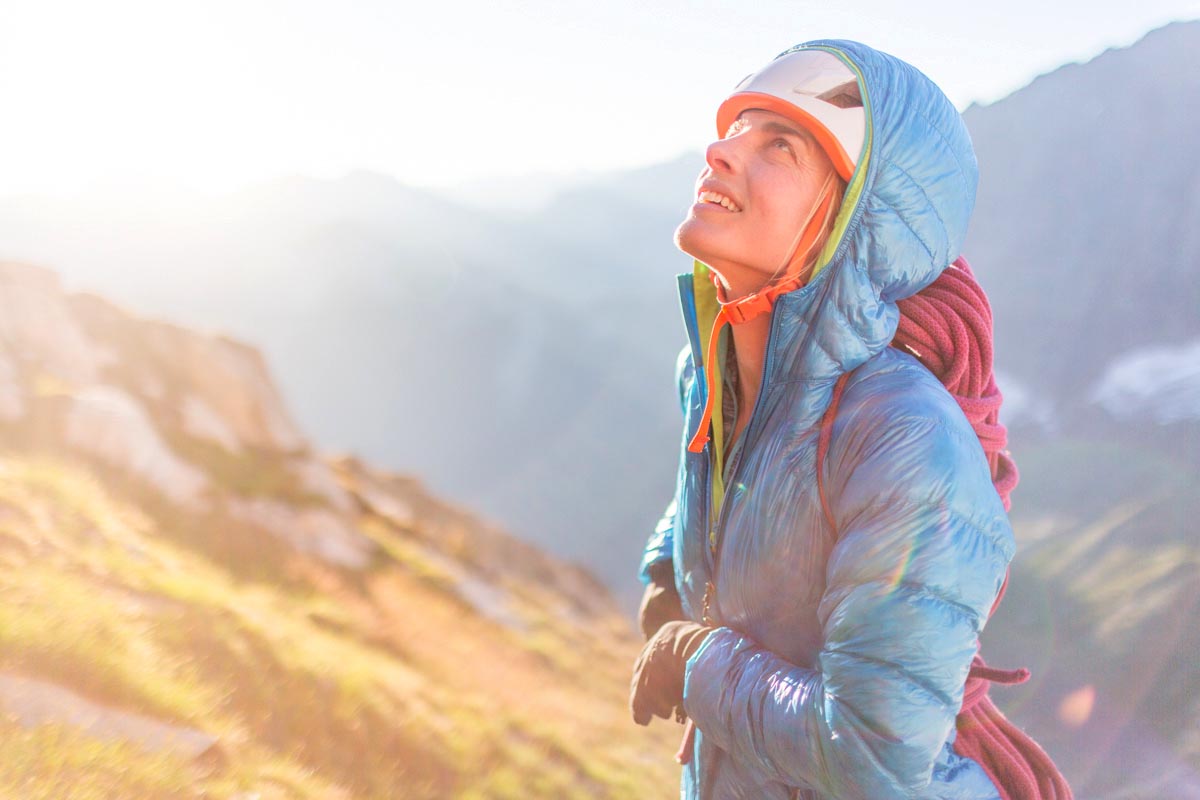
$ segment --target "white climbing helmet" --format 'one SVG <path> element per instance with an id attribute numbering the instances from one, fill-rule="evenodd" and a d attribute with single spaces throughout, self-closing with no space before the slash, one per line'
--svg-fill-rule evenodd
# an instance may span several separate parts
<path id="1" fill-rule="evenodd" d="M 718 109 L 717 118 L 718 136 L 723 137 L 740 114 L 749 109 L 762 109 L 778 113 L 801 125 L 816 138 L 832 161 L 839 175 L 848 182 L 861 155 L 865 137 L 866 121 L 859 84 L 855 73 L 836 55 L 820 49 L 802 49 L 782 54 L 761 70 L 744 79 Z"/>

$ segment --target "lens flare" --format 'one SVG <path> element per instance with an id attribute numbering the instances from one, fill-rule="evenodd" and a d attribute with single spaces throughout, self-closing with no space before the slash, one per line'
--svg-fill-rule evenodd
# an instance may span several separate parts
<path id="1" fill-rule="evenodd" d="M 1078 728 L 1083 726 L 1090 718 L 1094 709 L 1096 697 L 1095 686 L 1088 684 L 1066 695 L 1059 704 L 1058 711 L 1058 719 L 1069 728 Z"/>

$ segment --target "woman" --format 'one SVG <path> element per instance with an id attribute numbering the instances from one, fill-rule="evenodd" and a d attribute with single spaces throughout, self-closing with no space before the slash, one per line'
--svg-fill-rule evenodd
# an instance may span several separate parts
<path id="1" fill-rule="evenodd" d="M 682 748 L 684 798 L 965 798 L 1068 797 L 1065 782 L 1035 775 L 1036 795 L 1007 787 L 999 769 L 955 750 L 956 724 L 974 659 L 981 630 L 1004 584 L 1015 543 L 981 440 L 954 398 L 914 354 L 890 346 L 900 319 L 897 302 L 931 285 L 959 254 L 978 180 L 973 150 L 961 118 L 937 87 L 910 65 L 857 43 L 831 40 L 800 44 L 745 80 L 718 110 L 718 140 L 709 147 L 692 208 L 676 233 L 677 246 L 697 259 L 694 272 L 678 279 L 689 340 L 677 370 L 685 424 L 675 501 L 647 545 L 642 573 L 649 586 L 641 618 L 649 640 L 636 665 L 630 701 L 636 722 L 685 713 L 691 722 Z"/>

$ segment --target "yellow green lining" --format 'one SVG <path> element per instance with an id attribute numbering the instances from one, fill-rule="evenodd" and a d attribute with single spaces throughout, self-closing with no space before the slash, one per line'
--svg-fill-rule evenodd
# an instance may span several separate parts
<path id="1" fill-rule="evenodd" d="M 810 281 L 831 261 L 851 219 L 862 193 L 872 148 L 873 128 L 869 98 L 865 80 L 859 67 L 841 51 L 830 48 L 813 48 L 824 50 L 840 58 L 857 76 L 863 101 L 866 133 L 861 161 L 857 164 L 843 199 L 832 231 L 820 253 L 810 277 Z"/>
<path id="2" fill-rule="evenodd" d="M 723 378 L 720 367 L 721 358 L 718 353 L 717 364 L 702 364 L 713 395 L 711 451 L 714 457 L 711 482 L 712 518 L 716 519 L 724 495 L 723 472 L 723 418 L 722 407 Z M 694 262 L 693 284 L 698 332 L 702 354 L 707 354 L 714 321 L 720 309 L 715 287 L 709 276 L 709 267 L 698 260 Z"/>

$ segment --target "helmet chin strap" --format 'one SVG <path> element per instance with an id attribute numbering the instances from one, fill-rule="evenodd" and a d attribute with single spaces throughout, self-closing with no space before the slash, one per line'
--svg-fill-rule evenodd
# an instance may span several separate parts
<path id="1" fill-rule="evenodd" d="M 714 320 L 705 356 L 704 365 L 707 392 L 705 408 L 697 430 L 688 446 L 688 451 L 700 453 L 708 441 L 714 402 L 713 386 L 717 345 L 721 328 L 727 323 L 735 325 L 743 324 L 771 311 L 778 296 L 792 291 L 805 284 L 810 270 L 804 267 L 812 261 L 813 252 L 821 242 L 822 234 L 834 209 L 834 172 L 830 171 L 806 220 L 801 226 L 785 259 L 762 288 L 743 297 L 730 301 L 726 299 L 724 289 L 715 272 L 710 270 L 710 277 L 716 287 L 720 310 Z M 788 272 L 792 273 L 776 282 L 779 275 Z"/>
<path id="2" fill-rule="evenodd" d="M 728 309 L 730 324 L 742 324 L 772 310 L 776 297 L 802 286 L 808 276 L 804 267 L 826 223 L 830 210 L 836 172 L 830 171 L 820 189 L 807 218 L 799 227 L 788 252 L 779 266 L 759 290 L 733 300 L 727 300 L 725 289 L 715 272 L 710 271 L 710 277 L 717 289 L 717 299 L 723 310 Z M 782 280 L 777 280 L 781 274 L 790 273 Z"/>

